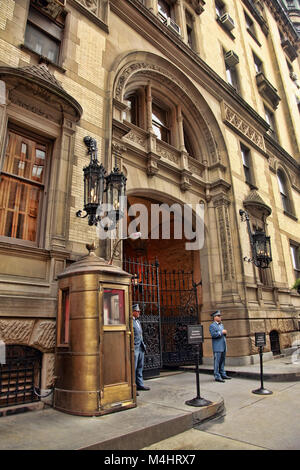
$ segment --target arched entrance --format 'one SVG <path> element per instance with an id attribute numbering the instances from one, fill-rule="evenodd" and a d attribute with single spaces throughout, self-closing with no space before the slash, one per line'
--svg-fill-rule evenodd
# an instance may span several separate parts
<path id="1" fill-rule="evenodd" d="M 17 345 L 6 345 L 6 363 L 0 365 L 0 408 L 14 405 L 18 405 L 41 400 L 34 392 L 34 387 L 40 388 L 42 360 L 42 353 L 36 349 L 27 346 Z"/>
<path id="2" fill-rule="evenodd" d="M 278 331 L 274 330 L 273 329 L 270 333 L 270 342 L 271 350 L 274 356 L 279 355 L 281 354 L 280 345 L 279 335 Z"/>
<path id="3" fill-rule="evenodd" d="M 128 196 L 129 208 L 136 204 L 142 205 L 147 210 L 148 218 L 147 223 L 138 227 L 144 237 L 138 241 L 125 240 L 123 250 L 124 269 L 133 274 L 132 297 L 134 302 L 139 302 L 142 311 L 141 320 L 143 324 L 144 338 L 147 345 L 147 353 L 145 359 L 145 376 L 156 375 L 161 367 L 177 367 L 184 364 L 192 364 L 194 361 L 193 348 L 187 344 L 187 324 L 200 323 L 201 288 L 199 287 L 201 279 L 199 252 L 185 249 L 187 240 L 184 235 L 183 214 L 179 205 L 177 205 L 178 212 L 172 210 L 165 220 L 162 212 L 157 225 L 157 218 L 154 222 L 152 209 L 155 205 L 157 210 L 162 207 L 160 201 L 139 196 Z M 146 235 L 143 231 L 145 226 L 149 227 Z M 131 221 L 129 216 L 128 225 Z"/>

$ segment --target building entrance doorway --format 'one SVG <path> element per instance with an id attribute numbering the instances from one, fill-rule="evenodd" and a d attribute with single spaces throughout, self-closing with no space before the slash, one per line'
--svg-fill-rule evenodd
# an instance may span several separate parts
<path id="1" fill-rule="evenodd" d="M 136 241 L 128 240 L 124 241 L 123 260 L 123 266 L 124 270 L 133 274 L 132 283 L 132 302 L 140 304 L 141 312 L 140 320 L 142 324 L 147 350 L 145 357 L 144 372 L 145 377 L 158 375 L 161 368 L 171 368 L 195 363 L 194 348 L 187 343 L 187 325 L 200 323 L 201 289 L 201 278 L 199 252 L 185 250 L 186 238 L 174 239 L 174 216 L 170 216 L 170 239 L 152 239 L 150 232 L 148 237 Z M 149 204 L 157 201 L 151 201 L 140 198 L 129 198 L 129 203 L 135 202 Z M 159 232 L 161 236 L 161 226 Z"/>
<path id="2" fill-rule="evenodd" d="M 270 342 L 271 350 L 274 356 L 280 355 L 281 354 L 280 345 L 279 335 L 278 331 L 274 330 L 273 329 L 270 333 Z"/>

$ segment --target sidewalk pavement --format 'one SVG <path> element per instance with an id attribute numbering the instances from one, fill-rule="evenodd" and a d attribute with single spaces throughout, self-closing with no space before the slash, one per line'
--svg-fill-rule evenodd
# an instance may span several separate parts
<path id="1" fill-rule="evenodd" d="M 186 405 L 185 402 L 196 396 L 196 377 L 192 370 L 163 372 L 159 377 L 147 380 L 147 385 L 151 386 L 151 391 L 141 392 L 137 400 L 138 407 L 98 417 L 85 417 L 69 415 L 47 407 L 41 410 L 0 417 L 0 450 L 73 450 L 77 449 L 96 450 L 135 450 L 144 448 L 154 443 L 191 429 L 195 426 L 220 414 L 224 411 L 224 400 L 221 395 L 224 384 L 218 384 L 213 378 L 207 377 L 203 380 L 205 387 L 200 386 L 201 397 L 211 401 L 211 405 L 200 408 Z M 265 364 L 266 378 L 284 381 L 289 380 L 300 380 L 300 364 L 292 364 L 290 356 L 270 361 Z M 259 364 L 248 366 L 236 366 L 228 369 L 228 374 L 250 377 L 258 376 Z M 234 387 L 234 380 L 226 382 L 226 388 Z M 211 367 L 205 366 L 203 372 L 211 371 Z"/>
<path id="2" fill-rule="evenodd" d="M 281 356 L 277 358 L 269 360 L 263 360 L 263 374 L 264 380 L 277 381 L 295 381 L 300 380 L 300 353 L 295 356 Z M 259 362 L 255 364 L 234 366 L 230 365 L 225 365 L 226 372 L 233 377 L 242 377 L 254 379 L 260 379 L 260 364 Z M 204 373 L 213 374 L 213 366 L 202 364 L 199 368 L 200 373 Z M 183 366 L 180 370 L 193 370 L 195 366 Z"/>

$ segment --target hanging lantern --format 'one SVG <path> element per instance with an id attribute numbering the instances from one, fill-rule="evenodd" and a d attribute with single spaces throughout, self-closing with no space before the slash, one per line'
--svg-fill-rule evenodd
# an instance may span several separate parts
<path id="1" fill-rule="evenodd" d="M 270 263 L 272 260 L 271 248 L 271 244 L 270 237 L 262 230 L 255 230 L 255 233 L 252 233 L 250 225 L 250 221 L 249 216 L 247 212 L 241 209 L 239 212 L 241 217 L 242 221 L 246 221 L 250 242 L 252 254 L 252 258 L 248 259 L 246 257 L 243 259 L 254 263 L 256 267 L 264 269 L 268 268 Z"/>
<path id="2" fill-rule="evenodd" d="M 102 164 L 99 164 L 97 157 L 97 143 L 95 139 L 88 136 L 84 138 L 84 142 L 88 149 L 88 153 L 90 156 L 90 161 L 89 165 L 83 168 L 84 176 L 84 210 L 87 214 L 82 217 L 82 211 L 78 211 L 76 215 L 83 218 L 88 216 L 88 225 L 97 225 L 97 218 L 96 216 L 97 208 L 103 204 L 105 175 L 106 171 Z"/>
<path id="3" fill-rule="evenodd" d="M 254 234 L 252 234 L 252 242 L 254 262 L 255 265 L 260 268 L 267 268 L 272 260 L 271 250 L 271 246 L 270 237 L 266 235 L 263 231 L 256 230 Z"/>
<path id="4" fill-rule="evenodd" d="M 124 216 L 124 212 L 125 208 L 124 206 L 125 202 L 126 184 L 127 179 L 123 173 L 116 166 L 113 170 L 106 178 L 107 204 L 109 208 L 108 217 L 112 220 L 116 222 Z"/>
<path id="5" fill-rule="evenodd" d="M 97 225 L 106 216 L 114 222 L 108 227 L 104 226 L 104 230 L 111 230 L 115 228 L 116 222 L 124 216 L 125 207 L 126 182 L 127 178 L 116 166 L 110 174 L 106 176 L 106 171 L 103 165 L 98 163 L 97 154 L 97 144 L 96 140 L 86 135 L 84 142 L 88 149 L 88 153 L 90 156 L 90 161 L 89 165 L 83 168 L 84 176 L 84 210 L 86 214 L 82 215 L 82 210 L 77 211 L 76 216 L 83 218 L 88 217 L 88 225 Z M 102 205 L 104 208 L 104 201 L 107 205 L 106 214 L 102 214 Z M 106 201 L 103 199 L 106 192 Z"/>

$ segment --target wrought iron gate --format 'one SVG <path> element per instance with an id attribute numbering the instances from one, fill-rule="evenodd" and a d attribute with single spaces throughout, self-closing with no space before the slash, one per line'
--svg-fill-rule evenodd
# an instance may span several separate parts
<path id="1" fill-rule="evenodd" d="M 187 325 L 198 323 L 198 309 L 197 286 L 193 279 L 193 272 L 175 271 L 171 272 L 161 271 L 157 260 L 152 263 L 147 260 L 131 258 L 124 260 L 124 269 L 133 275 L 132 282 L 132 303 L 139 303 L 141 310 L 140 320 L 142 324 L 144 340 L 147 346 L 147 351 L 145 355 L 144 376 L 148 377 L 158 375 L 161 367 L 176 367 L 183 365 L 194 364 L 195 359 L 193 346 L 187 344 Z"/>
<path id="2" fill-rule="evenodd" d="M 198 324 L 198 307 L 197 286 L 193 279 L 193 272 L 175 271 L 169 272 L 161 270 L 160 275 L 161 318 L 162 342 L 162 360 L 165 367 L 170 367 L 193 364 L 195 360 L 194 351 L 194 347 L 187 342 L 187 326 L 191 324 Z"/>
<path id="3" fill-rule="evenodd" d="M 15 345 L 8 345 L 6 348 L 6 364 L 0 364 L 0 407 L 29 403 L 40 399 L 34 392 L 34 386 L 39 387 L 41 364 L 41 360 L 42 356 L 41 352 L 30 347 Z"/>
<path id="4" fill-rule="evenodd" d="M 124 270 L 132 274 L 132 302 L 140 304 L 141 314 L 139 319 L 142 325 L 143 331 L 143 336 L 147 349 L 145 356 L 144 367 L 144 378 L 148 377 L 158 375 L 162 366 L 161 345 L 160 305 L 159 284 L 159 265 L 157 261 L 150 263 L 141 259 L 129 258 L 124 261 Z"/>

